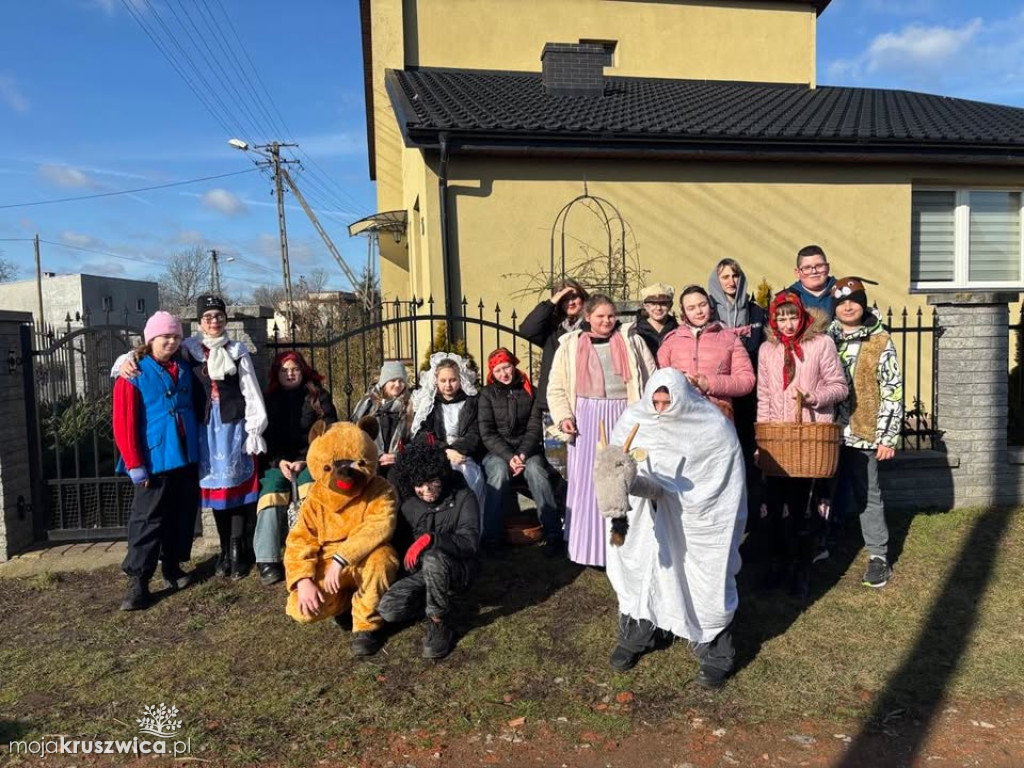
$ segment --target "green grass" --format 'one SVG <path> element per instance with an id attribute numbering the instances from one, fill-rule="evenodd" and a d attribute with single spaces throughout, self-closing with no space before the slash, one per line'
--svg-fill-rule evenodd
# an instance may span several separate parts
<path id="1" fill-rule="evenodd" d="M 628 674 L 616 674 L 606 665 L 616 629 L 616 601 L 603 573 L 543 559 L 538 549 L 518 549 L 506 560 L 490 561 L 454 619 L 462 637 L 454 654 L 440 663 L 419 658 L 423 626 L 404 627 L 388 640 L 385 651 L 367 662 L 351 659 L 347 636 L 329 621 L 303 628 L 284 616 L 284 590 L 263 588 L 253 576 L 238 585 L 211 578 L 136 614 L 116 611 L 124 582 L 115 570 L 0 581 L 0 750 L 10 738 L 29 739 L 57 733 L 86 738 L 131 738 L 145 704 L 177 705 L 195 756 L 239 766 L 262 760 L 276 764 L 307 765 L 311 756 L 342 761 L 401 737 L 424 747 L 438 734 L 507 734 L 509 721 L 524 716 L 526 738 L 543 730 L 574 740 L 584 733 L 615 739 L 646 723 L 663 724 L 693 709 L 731 723 L 784 721 L 808 716 L 839 720 L 870 718 L 881 701 L 911 709 L 933 707 L 936 698 L 990 700 L 1010 696 L 1024 688 L 1020 586 L 1024 583 L 1024 525 L 1018 512 L 1004 518 L 978 509 L 943 514 L 893 517 L 894 540 L 903 541 L 893 581 L 882 591 L 859 586 L 865 558 L 852 541 L 815 569 L 815 599 L 805 608 L 780 593 L 757 593 L 760 564 L 748 562 L 741 577 L 741 608 L 734 626 L 740 669 L 725 690 L 711 695 L 691 684 L 697 667 L 684 642 L 650 655 Z"/>

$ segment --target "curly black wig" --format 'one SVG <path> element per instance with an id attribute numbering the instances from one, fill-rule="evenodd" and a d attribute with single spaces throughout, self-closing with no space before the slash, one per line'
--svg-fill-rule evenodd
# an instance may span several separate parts
<path id="1" fill-rule="evenodd" d="M 445 495 L 451 486 L 451 466 L 445 450 L 439 446 L 422 443 L 415 443 L 406 447 L 397 457 L 394 470 L 394 480 L 403 499 L 415 496 L 415 486 L 440 478 L 444 485 Z"/>

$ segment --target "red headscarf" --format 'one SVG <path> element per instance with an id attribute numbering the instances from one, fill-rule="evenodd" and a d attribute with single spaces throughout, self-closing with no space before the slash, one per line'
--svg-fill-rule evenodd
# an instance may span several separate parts
<path id="1" fill-rule="evenodd" d="M 783 375 L 784 389 L 788 387 L 795 376 L 795 363 L 797 359 L 804 360 L 801 344 L 803 337 L 812 324 L 814 320 L 804 307 L 798 294 L 791 292 L 782 292 L 773 299 L 769 311 L 769 325 L 775 333 L 778 340 L 783 344 L 785 353 Z M 797 332 L 792 336 L 784 336 L 779 329 L 776 315 L 778 308 L 785 304 L 793 304 L 797 309 L 798 323 Z"/>
<path id="2" fill-rule="evenodd" d="M 302 372 L 304 386 L 312 382 L 317 385 L 323 382 L 323 377 L 312 368 L 298 351 L 290 350 L 278 354 L 272 361 L 267 389 L 267 394 L 271 394 L 280 388 L 278 373 L 285 362 L 291 361 L 297 364 Z"/>
<path id="3" fill-rule="evenodd" d="M 497 349 L 490 354 L 487 361 L 488 371 L 486 380 L 488 384 L 493 384 L 495 380 L 493 372 L 496 366 L 504 363 L 508 363 L 516 367 L 516 372 L 519 373 L 522 380 L 524 389 L 529 395 L 533 396 L 533 388 L 529 378 L 521 371 L 517 369 L 520 362 L 508 349 L 502 347 Z"/>

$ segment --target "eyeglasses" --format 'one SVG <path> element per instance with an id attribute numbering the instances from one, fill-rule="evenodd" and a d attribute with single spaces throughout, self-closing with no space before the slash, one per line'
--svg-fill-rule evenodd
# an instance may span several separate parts
<path id="1" fill-rule="evenodd" d="M 644 303 L 646 305 L 650 305 L 664 307 L 672 307 L 672 300 L 645 300 Z"/>
<path id="2" fill-rule="evenodd" d="M 220 313 L 208 313 L 201 316 L 201 321 L 209 323 L 216 322 L 223 323 L 226 319 L 224 314 Z"/>
<path id="3" fill-rule="evenodd" d="M 578 293 L 573 292 L 573 293 L 566 294 L 563 298 L 564 301 L 571 301 L 576 300 L 581 298 Z"/>
<path id="4" fill-rule="evenodd" d="M 825 263 L 801 266 L 798 270 L 802 275 L 807 275 L 819 273 L 827 273 L 829 270 L 829 265 L 826 261 Z"/>

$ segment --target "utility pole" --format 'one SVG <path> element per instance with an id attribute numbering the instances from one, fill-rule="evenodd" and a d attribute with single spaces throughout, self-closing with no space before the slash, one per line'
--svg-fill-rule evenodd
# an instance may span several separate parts
<path id="1" fill-rule="evenodd" d="M 34 238 L 34 249 L 36 274 L 39 328 L 41 331 L 45 331 L 42 281 L 41 262 L 39 240 L 38 233 Z"/>
<path id="2" fill-rule="evenodd" d="M 273 142 L 263 145 L 250 145 L 244 140 L 233 138 L 227 142 L 233 147 L 242 151 L 252 150 L 267 159 L 254 162 L 257 167 L 273 167 L 278 218 L 283 279 L 286 298 L 288 327 L 290 335 L 294 330 L 294 307 L 288 248 L 284 203 L 284 180 L 281 175 L 286 173 L 286 165 L 299 162 L 281 158 L 279 150 L 283 147 L 297 147 L 294 143 Z"/>
<path id="3" fill-rule="evenodd" d="M 218 253 L 216 249 L 210 249 L 211 261 L 211 289 L 214 294 L 221 297 L 221 289 L 219 268 L 218 257 Z"/>
<path id="4" fill-rule="evenodd" d="M 278 216 L 281 255 L 282 261 L 283 277 L 286 299 L 289 334 L 294 334 L 294 308 L 288 249 L 284 203 L 284 190 L 282 174 L 284 170 L 281 165 L 296 161 L 282 160 L 280 154 L 280 147 L 298 146 L 294 144 L 288 144 L 275 141 L 264 147 L 270 155 L 270 163 L 273 167 Z"/>

